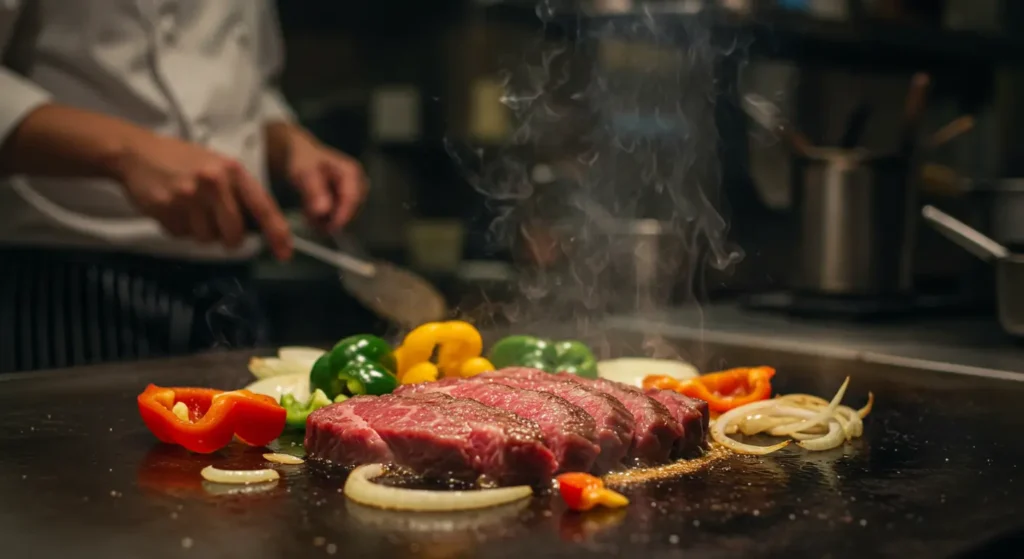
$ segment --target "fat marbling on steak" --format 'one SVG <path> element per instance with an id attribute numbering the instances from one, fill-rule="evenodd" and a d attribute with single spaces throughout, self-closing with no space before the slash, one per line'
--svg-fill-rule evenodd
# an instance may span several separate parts
<path id="1" fill-rule="evenodd" d="M 595 442 L 595 420 L 586 411 L 553 394 L 538 391 L 519 389 L 505 385 L 468 379 L 449 378 L 436 381 L 401 386 L 393 393 L 403 394 L 439 392 L 458 398 L 467 398 L 506 411 L 535 422 L 539 426 L 546 445 L 552 450 L 559 465 L 558 471 L 590 471 L 600 451 L 600 447 Z"/>
<path id="2" fill-rule="evenodd" d="M 707 448 L 707 438 L 709 431 L 709 411 L 707 402 L 681 394 L 671 390 L 649 389 L 644 393 L 661 403 L 683 427 L 683 436 L 679 440 L 673 450 L 673 457 L 691 457 L 699 454 L 702 450 Z"/>
<path id="3" fill-rule="evenodd" d="M 634 417 L 636 428 L 628 456 L 639 465 L 651 465 L 667 462 L 678 441 L 683 437 L 683 428 L 664 405 L 646 395 L 639 389 L 607 379 L 589 379 L 566 373 L 560 373 L 555 376 L 580 383 L 609 395 L 620 401 Z"/>
<path id="4" fill-rule="evenodd" d="M 549 480 L 556 468 L 555 456 L 544 444 L 537 424 L 513 414 L 469 400 L 437 393 L 403 395 L 361 396 L 316 410 L 308 417 L 305 445 L 309 457 L 344 466 L 352 466 L 374 462 L 391 463 L 407 467 L 428 478 L 473 480 L 485 476 L 504 484 L 541 484 Z"/>
<path id="5" fill-rule="evenodd" d="M 582 409 L 595 420 L 596 432 L 596 440 L 600 448 L 600 454 L 594 466 L 595 471 L 602 472 L 612 469 L 621 464 L 629 449 L 634 435 L 635 422 L 633 417 L 620 401 L 603 393 L 574 382 L 563 380 L 543 371 L 527 368 L 513 367 L 479 375 L 473 378 L 474 382 L 490 382 L 527 390 L 539 391 L 555 395 Z"/>

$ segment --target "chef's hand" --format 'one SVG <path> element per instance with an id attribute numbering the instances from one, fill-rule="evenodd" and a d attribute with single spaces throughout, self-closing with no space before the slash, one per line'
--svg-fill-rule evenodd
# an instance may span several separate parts
<path id="1" fill-rule="evenodd" d="M 168 232 L 178 237 L 190 238 L 202 243 L 219 242 L 232 249 L 240 245 L 245 233 L 245 213 L 254 218 L 274 255 L 282 261 L 290 258 L 292 249 L 290 229 L 279 207 L 266 189 L 235 160 L 200 146 L 172 138 L 151 134 L 128 150 L 116 163 L 116 177 L 124 186 L 128 195 L 141 212 L 157 220 Z"/>
<path id="2" fill-rule="evenodd" d="M 311 225 L 325 232 L 334 231 L 346 225 L 353 217 L 366 195 L 367 183 L 362 166 L 354 158 L 324 145 L 299 127 L 285 123 L 274 123 L 267 128 L 268 153 L 272 170 L 290 182 L 301 195 L 306 216 Z"/>

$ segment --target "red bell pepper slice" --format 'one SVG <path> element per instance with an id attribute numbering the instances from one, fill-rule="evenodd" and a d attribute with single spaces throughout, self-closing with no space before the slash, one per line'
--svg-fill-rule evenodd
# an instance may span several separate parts
<path id="1" fill-rule="evenodd" d="M 561 495 L 569 508 L 579 511 L 587 511 L 598 505 L 610 508 L 617 508 L 626 506 L 630 503 L 625 496 L 609 489 L 605 488 L 604 484 L 601 479 L 586 473 L 573 472 L 562 474 L 556 477 Z"/>
<path id="2" fill-rule="evenodd" d="M 228 445 L 235 436 L 247 444 L 254 446 L 264 446 L 280 436 L 285 426 L 286 410 L 269 396 L 255 394 L 247 390 L 225 391 L 203 388 L 164 388 L 150 384 L 138 398 L 139 411 L 144 422 L 151 432 L 162 442 L 179 445 L 197 453 L 212 453 Z M 188 422 L 181 419 L 172 410 L 179 401 L 188 408 Z"/>
<path id="3" fill-rule="evenodd" d="M 746 404 L 767 399 L 771 397 L 771 380 L 776 371 L 770 367 L 762 366 L 749 368 L 737 368 L 683 380 L 661 375 L 654 375 L 646 377 L 643 382 L 643 388 L 648 389 L 655 388 L 673 390 L 685 395 L 707 401 L 711 412 L 722 413 Z"/>

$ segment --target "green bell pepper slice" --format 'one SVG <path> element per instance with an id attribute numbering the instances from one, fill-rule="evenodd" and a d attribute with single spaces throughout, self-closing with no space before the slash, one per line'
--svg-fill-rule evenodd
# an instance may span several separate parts
<path id="1" fill-rule="evenodd" d="M 315 363 L 310 374 L 310 390 L 321 389 L 330 400 L 341 396 L 351 396 L 367 394 L 380 395 L 392 392 L 399 385 L 395 372 L 397 367 L 391 346 L 379 337 L 368 335 L 359 335 L 346 338 L 337 343 L 333 349 L 319 358 Z"/>
<path id="2" fill-rule="evenodd" d="M 280 400 L 280 405 L 286 409 L 286 428 L 292 430 L 304 430 L 308 416 L 314 411 L 331 404 L 332 402 L 322 390 L 316 389 L 306 402 L 301 402 L 295 398 L 292 394 L 283 394 Z"/>
<path id="3" fill-rule="evenodd" d="M 513 335 L 498 341 L 489 351 L 489 359 L 494 366 L 499 368 L 513 366 L 520 366 L 540 369 L 550 373 L 565 372 L 587 378 L 597 378 L 597 361 L 590 348 L 581 342 L 574 340 L 551 341 L 546 339 L 522 335 Z"/>

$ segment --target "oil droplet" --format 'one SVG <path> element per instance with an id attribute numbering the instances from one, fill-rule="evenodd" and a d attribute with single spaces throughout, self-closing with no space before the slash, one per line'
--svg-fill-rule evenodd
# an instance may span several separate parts
<path id="1" fill-rule="evenodd" d="M 700 521 L 698 520 L 694 520 L 693 522 L 693 526 L 695 527 L 699 527 L 700 525 Z"/>
<path id="2" fill-rule="evenodd" d="M 331 543 L 326 546 L 326 550 L 327 554 L 332 555 L 334 555 L 337 551 L 337 545 L 333 543 Z"/>
<path id="3" fill-rule="evenodd" d="M 790 514 L 789 515 L 789 519 L 792 521 L 796 519 L 796 515 L 792 513 Z"/>
<path id="4" fill-rule="evenodd" d="M 678 535 L 672 534 L 669 538 L 669 543 L 673 545 L 677 545 L 678 544 L 680 540 Z"/>
<path id="5" fill-rule="evenodd" d="M 184 537 L 181 541 L 181 544 L 182 548 L 186 549 L 190 549 L 193 545 L 194 542 L 192 538 L 188 537 Z"/>
<path id="6" fill-rule="evenodd" d="M 178 514 L 177 513 L 172 511 L 170 515 L 170 517 L 173 521 L 174 520 L 178 518 Z"/>
<path id="7" fill-rule="evenodd" d="M 326 538 L 322 536 L 318 536 L 313 538 L 313 544 L 315 547 L 319 547 L 323 546 L 326 542 Z"/>
<path id="8" fill-rule="evenodd" d="M 861 519 L 859 522 L 860 526 L 862 526 L 863 527 L 867 525 L 867 520 L 865 519 Z"/>
<path id="9" fill-rule="evenodd" d="M 760 515 L 760 511 L 758 509 L 754 509 L 756 510 L 753 510 L 753 515 L 756 517 Z"/>

